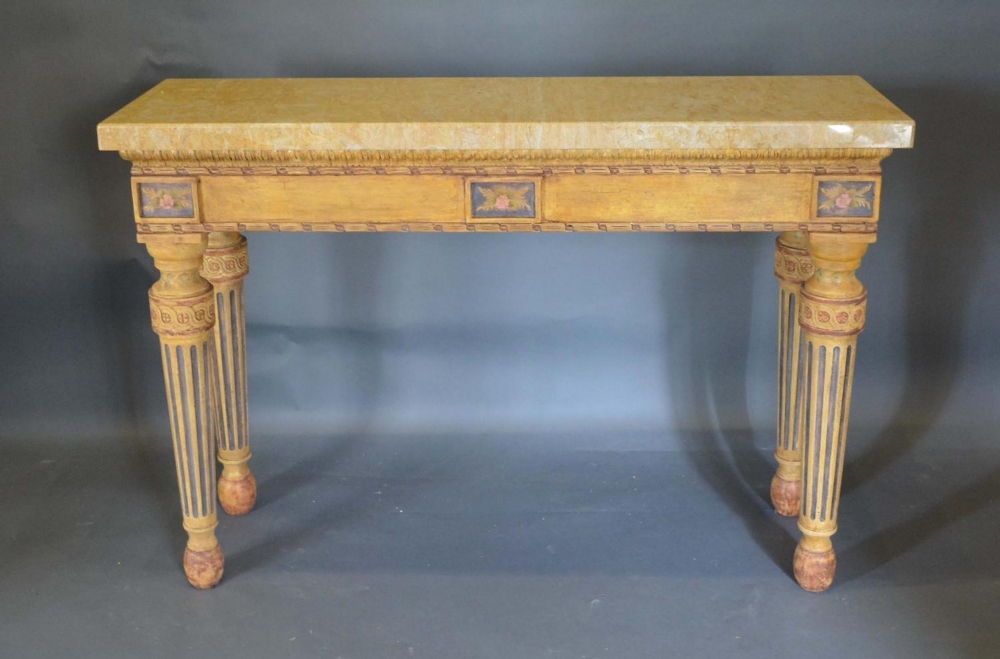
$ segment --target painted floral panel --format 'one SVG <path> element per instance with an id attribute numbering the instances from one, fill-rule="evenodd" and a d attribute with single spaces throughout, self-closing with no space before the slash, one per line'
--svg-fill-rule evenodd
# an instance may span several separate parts
<path id="1" fill-rule="evenodd" d="M 139 189 L 142 218 L 194 218 L 193 187 L 190 183 L 139 183 Z"/>
<path id="2" fill-rule="evenodd" d="M 820 181 L 818 188 L 819 195 L 817 201 L 817 217 L 873 217 L 875 200 L 875 181 Z"/>
<path id="3" fill-rule="evenodd" d="M 471 188 L 472 218 L 536 218 L 536 208 L 535 182 L 494 182 L 471 182 Z"/>

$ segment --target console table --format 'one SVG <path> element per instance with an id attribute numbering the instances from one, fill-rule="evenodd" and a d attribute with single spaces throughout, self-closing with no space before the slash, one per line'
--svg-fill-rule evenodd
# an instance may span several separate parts
<path id="1" fill-rule="evenodd" d="M 867 294 L 855 273 L 878 228 L 882 161 L 893 149 L 913 146 L 914 122 L 860 77 L 275 79 L 173 79 L 162 82 L 97 126 L 99 146 L 132 162 L 131 192 L 138 241 L 145 244 L 161 276 L 149 292 L 152 327 L 159 337 L 184 527 L 189 536 L 183 563 L 189 582 L 200 589 L 216 585 L 223 574 L 223 555 L 216 537 L 216 495 L 226 513 L 242 516 L 255 506 L 256 486 L 249 462 L 243 281 L 248 272 L 246 231 L 285 232 L 777 232 L 775 267 L 779 289 L 776 471 L 770 493 L 777 513 L 797 516 L 802 535 L 794 556 L 794 575 L 804 589 L 821 592 L 832 584 L 836 562 L 831 537 L 836 531 L 857 337 L 865 325 Z"/>

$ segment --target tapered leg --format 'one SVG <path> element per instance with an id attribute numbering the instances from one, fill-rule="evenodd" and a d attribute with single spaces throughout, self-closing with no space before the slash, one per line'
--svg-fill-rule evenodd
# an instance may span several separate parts
<path id="1" fill-rule="evenodd" d="M 849 236 L 810 235 L 809 248 L 815 271 L 802 287 L 799 309 L 799 318 L 804 338 L 804 373 L 805 417 L 803 435 L 803 495 L 798 525 L 803 534 L 795 553 L 794 572 L 797 582 L 808 591 L 823 591 L 832 584 L 837 560 L 830 538 L 837 531 L 837 519 L 850 407 L 857 337 L 865 325 L 867 293 L 855 274 L 868 245 Z"/>
<path id="2" fill-rule="evenodd" d="M 776 511 L 781 515 L 792 516 L 799 514 L 801 496 L 802 428 L 804 420 L 801 369 L 802 337 L 798 319 L 798 310 L 801 284 L 813 274 L 813 267 L 807 247 L 808 235 L 803 232 L 785 232 L 777 238 L 775 252 L 775 273 L 779 283 L 779 316 L 777 436 L 775 456 L 778 467 L 771 484 L 771 500 Z"/>
<path id="3" fill-rule="evenodd" d="M 222 507 L 229 515 L 243 515 L 251 512 L 256 500 L 256 481 L 248 466 L 251 457 L 248 432 L 247 383 L 243 281 L 249 271 L 246 237 L 234 232 L 214 232 L 209 234 L 201 274 L 213 285 L 217 320 L 215 327 L 216 368 L 215 381 L 217 420 L 218 455 L 223 467 L 218 486 L 218 496 Z"/>
<path id="4" fill-rule="evenodd" d="M 213 326 L 216 319 L 211 287 L 198 273 L 206 245 L 203 234 L 181 238 L 171 237 L 141 236 L 161 276 L 149 291 L 152 325 L 160 340 L 173 446 L 185 528 L 189 537 L 184 557 L 184 569 L 190 583 L 197 588 L 208 588 L 217 584 L 223 575 L 224 560 L 215 534 L 217 515 L 214 495 L 216 484 L 212 374 L 214 355 Z"/>

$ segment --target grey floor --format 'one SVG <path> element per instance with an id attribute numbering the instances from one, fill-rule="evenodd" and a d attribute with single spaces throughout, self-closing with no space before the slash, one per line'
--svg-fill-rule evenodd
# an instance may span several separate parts
<path id="1" fill-rule="evenodd" d="M 187 586 L 178 564 L 184 544 L 170 458 L 161 439 L 89 446 L 4 442 L 0 475 L 0 657 L 336 657 L 353 658 L 800 657 L 1000 657 L 1000 451 L 911 452 L 888 461 L 852 453 L 837 541 L 840 564 L 836 586 L 821 596 L 802 592 L 789 577 L 796 525 L 772 513 L 764 498 L 772 467 L 767 453 L 749 448 L 751 438 L 729 435 L 724 443 L 690 438 L 685 451 L 657 451 L 655 435 L 630 444 L 648 448 L 616 452 L 601 450 L 600 432 L 589 438 L 526 435 L 255 438 L 254 466 L 260 485 L 259 508 L 246 518 L 222 518 L 218 533 L 227 556 L 225 579 L 217 589 L 200 593 Z"/>

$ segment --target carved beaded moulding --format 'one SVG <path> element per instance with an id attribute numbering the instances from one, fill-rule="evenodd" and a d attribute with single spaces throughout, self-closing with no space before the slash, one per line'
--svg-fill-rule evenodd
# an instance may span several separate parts
<path id="1" fill-rule="evenodd" d="M 286 150 L 190 151 L 167 150 L 153 151 L 119 151 L 122 158 L 133 163 L 133 175 L 250 175 L 255 174 L 286 175 L 359 175 L 456 174 L 470 175 L 570 173 L 640 174 L 645 173 L 774 173 L 859 174 L 880 172 L 880 162 L 891 154 L 891 149 L 791 149 L 655 150 L 635 149 L 605 150 L 574 149 L 570 150 L 467 150 L 381 151 L 361 150 L 339 151 Z"/>

